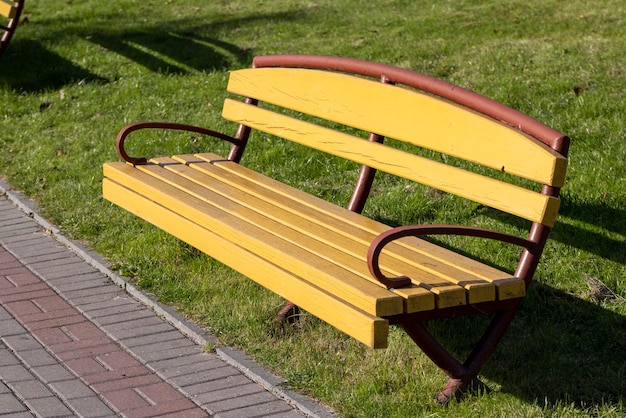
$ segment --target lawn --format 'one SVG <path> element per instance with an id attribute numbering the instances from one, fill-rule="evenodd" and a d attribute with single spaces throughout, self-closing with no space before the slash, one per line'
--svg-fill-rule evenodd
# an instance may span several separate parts
<path id="1" fill-rule="evenodd" d="M 22 23 L 0 63 L 0 176 L 36 202 L 43 213 L 67 235 L 100 252 L 122 274 L 204 326 L 224 344 L 238 346 L 287 381 L 288 386 L 328 404 L 344 417 L 468 416 L 485 417 L 618 417 L 626 415 L 626 116 L 626 4 L 621 0 L 599 2 L 542 0 L 511 1 L 335 0 L 289 1 L 207 0 L 27 0 Z M 117 159 L 113 142 L 120 127 L 137 120 L 165 120 L 196 124 L 231 133 L 236 127 L 219 118 L 229 70 L 249 67 L 253 56 L 272 53 L 301 53 L 346 56 L 399 66 L 454 82 L 526 113 L 571 136 L 570 164 L 559 217 L 528 296 L 504 340 L 480 376 L 494 391 L 439 409 L 432 397 L 447 379 L 399 330 L 392 330 L 389 349 L 371 351 L 305 313 L 296 327 L 274 327 L 271 320 L 283 301 L 194 250 L 104 201 L 101 196 L 101 163 Z M 356 175 L 354 167 L 260 136 L 254 137 L 243 163 L 345 205 Z M 489 210 L 474 207 L 380 176 L 366 211 L 371 216 L 400 223 L 454 222 L 473 225 L 506 224 Z M 150 132 L 132 141 L 132 153 L 153 156 L 197 151 L 228 152 L 223 144 L 184 134 Z M 457 352 L 463 352 L 485 320 L 474 318 L 433 324 L 433 331 Z M 472 242 L 468 251 L 493 254 L 492 262 L 507 268 L 515 255 Z M 515 224 L 504 226 L 515 233 Z"/>

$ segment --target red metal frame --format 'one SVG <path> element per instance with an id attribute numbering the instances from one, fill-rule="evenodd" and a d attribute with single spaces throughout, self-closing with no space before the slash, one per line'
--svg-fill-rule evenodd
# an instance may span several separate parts
<path id="1" fill-rule="evenodd" d="M 2 31 L 2 35 L 0 39 L 0 56 L 2 56 L 8 47 L 10 42 L 17 27 L 19 23 L 19 19 L 21 15 L 24 5 L 25 0 L 16 0 L 12 3 L 14 3 L 16 7 L 13 17 L 8 19 L 7 25 L 0 25 L 0 31 Z"/>

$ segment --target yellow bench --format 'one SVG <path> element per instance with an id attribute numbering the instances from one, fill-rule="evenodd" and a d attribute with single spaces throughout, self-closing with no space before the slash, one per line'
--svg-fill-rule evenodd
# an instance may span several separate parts
<path id="1" fill-rule="evenodd" d="M 559 207 L 558 192 L 564 181 L 569 138 L 510 108 L 451 84 L 396 67 L 345 58 L 297 55 L 255 57 L 253 68 L 231 72 L 227 91 L 246 100 L 225 99 L 222 116 L 240 125 L 234 137 L 195 126 L 163 122 L 140 122 L 125 127 L 118 136 L 117 148 L 124 161 L 104 164 L 103 197 L 197 248 L 372 348 L 386 348 L 389 325 L 401 325 L 431 359 L 451 377 L 449 383 L 439 396 L 441 402 L 480 384 L 476 376 L 507 328 L 530 283 Z M 527 238 L 473 227 L 448 225 L 415 225 L 393 228 L 361 215 L 377 169 L 483 204 L 530 221 Z M 361 171 L 350 203 L 345 209 L 239 165 L 252 128 L 361 164 Z M 213 136 L 233 143 L 227 158 L 210 153 L 145 159 L 128 156 L 124 144 L 129 133 L 146 128 L 186 130 Z M 495 311 L 494 320 L 470 357 L 463 364 L 450 355 L 423 326 L 424 320 Z M 418 237 L 442 234 L 464 235 L 497 240 L 522 247 L 518 269 L 511 275 Z M 385 137 L 437 152 L 526 179 L 537 186 L 529 189 L 384 144 Z M 370 133 L 362 137 L 293 116 L 294 111 Z"/>
<path id="2" fill-rule="evenodd" d="M 25 0 L 0 0 L 0 56 L 2 56 L 8 46 L 17 26 L 19 22 L 19 18 L 23 9 Z"/>

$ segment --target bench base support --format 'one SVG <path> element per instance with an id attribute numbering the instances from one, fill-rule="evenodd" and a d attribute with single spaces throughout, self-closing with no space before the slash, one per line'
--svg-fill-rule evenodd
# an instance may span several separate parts
<path id="1" fill-rule="evenodd" d="M 291 302 L 286 302 L 277 315 L 275 319 L 276 322 L 284 323 L 288 323 L 290 324 L 294 323 L 298 320 L 298 316 L 300 312 L 300 308 Z"/>
<path id="2" fill-rule="evenodd" d="M 460 362 L 441 345 L 433 336 L 426 327 L 423 321 L 403 321 L 399 323 L 408 335 L 437 366 L 448 375 L 450 379 L 446 385 L 437 395 L 437 401 L 444 406 L 453 397 L 460 400 L 466 393 L 483 393 L 489 391 L 488 387 L 478 379 L 478 373 L 494 351 L 513 319 L 520 303 L 518 302 L 508 309 L 495 312 L 493 318 L 473 350 L 464 363 Z"/>

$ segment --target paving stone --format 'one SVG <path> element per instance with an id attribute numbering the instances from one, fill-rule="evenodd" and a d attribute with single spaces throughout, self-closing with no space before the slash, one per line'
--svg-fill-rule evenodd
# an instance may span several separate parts
<path id="1" fill-rule="evenodd" d="M 0 414 L 12 414 L 20 412 L 26 412 L 27 410 L 25 406 L 21 403 L 17 397 L 10 393 L 4 393 L 0 395 Z"/>
<path id="2" fill-rule="evenodd" d="M 52 279 L 46 278 L 48 283 L 56 289 L 60 291 L 61 285 L 89 282 L 104 280 L 102 274 L 96 271 L 91 271 L 93 272 L 83 274 L 69 275 L 62 277 Z M 102 285 L 102 282 L 98 282 L 99 285 Z"/>
<path id="3" fill-rule="evenodd" d="M 66 368 L 58 364 L 56 365 L 42 366 L 36 367 L 32 369 L 33 373 L 45 384 L 49 384 L 55 382 L 67 380 L 74 379 L 74 375 L 71 374 Z"/>
<path id="4" fill-rule="evenodd" d="M 0 320 L 0 329 L 2 329 L 2 336 L 6 336 L 19 335 L 23 334 L 27 332 L 25 328 L 15 320 L 11 319 L 12 320 Z"/>
<path id="5" fill-rule="evenodd" d="M 139 337 L 169 331 L 173 329 L 172 325 L 164 322 L 161 322 L 156 324 L 148 326 L 144 326 L 140 328 L 136 329 L 131 328 L 122 330 L 110 331 L 107 329 L 106 331 L 115 336 L 116 340 L 117 339 L 123 340 L 127 338 Z"/>
<path id="6" fill-rule="evenodd" d="M 109 303 L 108 306 L 97 309 L 93 308 L 94 309 L 84 310 L 84 311 L 89 318 L 94 319 L 98 319 L 102 323 L 100 318 L 112 316 L 111 317 L 139 310 L 147 310 L 143 306 L 135 302 L 131 301 L 124 301 L 120 303 Z M 153 315 L 155 313 L 150 313 Z"/>
<path id="7" fill-rule="evenodd" d="M 0 343 L 0 367 L 5 366 L 16 365 L 21 364 L 19 360 L 7 347 Z"/>
<path id="8" fill-rule="evenodd" d="M 152 373 L 146 367 L 137 367 L 115 372 L 109 372 L 105 375 L 93 375 L 85 379 L 97 393 L 106 393 L 122 389 L 142 386 L 160 382 L 161 380 L 157 375 Z M 111 377 L 108 379 L 105 377 Z M 95 379 L 100 378 L 100 380 Z"/>
<path id="9" fill-rule="evenodd" d="M 18 351 L 36 349 L 42 347 L 40 343 L 30 334 L 25 334 L 21 335 L 4 337 L 2 339 L 5 344 L 14 351 Z"/>
<path id="10" fill-rule="evenodd" d="M 6 275 L 4 270 L 2 274 L 5 274 L 4 280 L 6 280 L 11 286 L 16 287 L 23 286 L 29 284 L 34 284 L 42 282 L 38 277 L 26 269 L 22 268 L 19 272 L 10 275 Z M 2 293 L 6 294 L 6 290 Z"/>
<path id="11" fill-rule="evenodd" d="M 88 386 L 78 379 L 69 380 L 61 381 L 50 383 L 50 386 L 54 392 L 56 392 L 62 399 L 67 400 L 72 400 L 78 398 L 86 398 L 92 396 L 96 396 L 95 392 Z"/>
<path id="12" fill-rule="evenodd" d="M 204 382 L 193 385 L 183 387 L 183 390 L 187 393 L 195 397 L 201 396 L 201 394 L 206 394 L 214 391 L 228 388 L 240 385 L 244 385 L 250 382 L 250 379 L 238 372 L 233 368 L 228 369 L 224 367 L 222 379 L 212 373 L 211 376 L 212 380 L 207 380 Z"/>
<path id="13" fill-rule="evenodd" d="M 81 347 L 77 347 L 72 350 L 68 350 L 61 352 L 54 351 L 55 355 L 62 361 L 67 362 L 87 358 L 95 358 L 99 361 L 110 353 L 119 352 L 121 348 L 109 339 L 103 338 L 100 344 L 87 344 L 87 346 Z"/>
<path id="14" fill-rule="evenodd" d="M 72 412 L 64 403 L 54 396 L 45 398 L 27 399 L 23 402 L 40 417 L 69 417 L 73 416 Z"/>
<path id="15" fill-rule="evenodd" d="M 95 396 L 88 397 L 71 399 L 68 403 L 70 408 L 79 416 L 94 418 L 107 417 L 117 417 L 118 415 L 101 400 Z"/>
<path id="16" fill-rule="evenodd" d="M 21 261 L 29 265 L 33 263 L 37 263 L 47 261 L 62 259 L 71 259 L 72 255 L 68 254 L 66 250 L 61 247 L 56 248 L 51 248 L 51 250 L 40 253 L 36 253 L 24 255 L 20 257 Z"/>
<path id="17" fill-rule="evenodd" d="M 194 348 L 194 352 L 195 351 L 201 352 L 201 348 L 186 338 L 181 334 L 180 338 L 164 342 L 158 345 L 158 351 L 165 351 L 178 349 L 182 351 L 187 348 Z M 139 355 L 142 355 L 157 351 L 153 345 L 142 345 L 140 346 L 136 346 L 133 351 Z"/>
<path id="18" fill-rule="evenodd" d="M 150 363 L 150 367 L 154 369 L 162 372 L 182 366 L 190 364 L 200 363 L 206 360 L 210 357 L 212 358 L 216 358 L 215 356 L 205 353 L 197 353 L 192 355 L 171 359 L 155 362 Z"/>
<path id="19" fill-rule="evenodd" d="M 60 328 L 43 328 L 45 329 L 36 330 L 32 332 L 33 336 L 44 345 L 50 346 L 64 343 L 73 342 L 74 340 Z"/>
<path id="20" fill-rule="evenodd" d="M 42 347 L 37 349 L 29 350 L 21 350 L 17 352 L 17 356 L 26 364 L 30 367 L 44 366 L 49 365 L 57 364 L 57 360 L 53 357 Z"/>
<path id="21" fill-rule="evenodd" d="M 210 404 L 231 399 L 246 397 L 250 395 L 261 393 L 266 391 L 256 383 L 249 381 L 246 383 L 205 393 L 195 396 L 195 400 L 202 405 L 206 404 Z"/>
<path id="22" fill-rule="evenodd" d="M 45 320 L 36 321 L 26 324 L 27 328 L 32 331 L 40 329 L 73 325 L 85 322 L 86 319 L 81 315 L 74 311 L 73 314 L 69 316 L 64 316 L 64 317 Z"/>
<path id="23" fill-rule="evenodd" d="M 117 324 L 122 324 L 126 325 L 132 321 L 135 321 L 147 318 L 154 319 L 155 317 L 154 312 L 136 307 L 130 311 L 124 312 L 111 312 L 107 315 L 96 317 L 90 315 L 93 319 L 101 325 L 104 326 L 110 327 Z M 124 329 L 126 327 L 121 328 L 117 327 L 117 329 Z M 159 319 L 159 322 L 163 321 Z"/>
<path id="24" fill-rule="evenodd" d="M 124 321 L 104 326 L 102 327 L 109 332 L 114 334 L 119 331 L 129 330 L 137 331 L 153 326 L 162 324 L 163 320 L 159 318 L 154 315 L 151 315 L 146 317 L 142 317 L 138 319 Z M 97 324 L 100 321 L 94 320 Z"/>
<path id="25" fill-rule="evenodd" d="M 65 256 L 41 261 L 32 261 L 29 263 L 29 267 L 35 270 L 46 269 L 50 270 L 65 269 L 69 271 L 75 268 L 85 268 L 86 266 L 85 262 L 80 258 L 74 255 L 69 253 L 65 253 Z"/>
<path id="26" fill-rule="evenodd" d="M 133 298 L 126 296 L 122 293 L 119 293 L 118 295 L 109 299 L 93 302 L 86 304 L 79 309 L 84 312 L 91 314 L 92 311 L 103 309 L 111 308 L 117 306 L 122 306 L 126 304 L 135 304 L 140 306 L 144 306 L 137 301 Z"/>
<path id="27" fill-rule="evenodd" d="M 123 413 L 130 410 L 150 406 L 150 403 L 136 392 L 133 387 L 109 392 L 104 395 L 108 402 L 112 404 L 114 408 Z"/>
<path id="28" fill-rule="evenodd" d="M 180 413 L 184 416 L 190 416 L 192 408 L 198 408 L 192 402 L 186 399 L 182 399 L 174 402 L 169 402 L 164 404 L 152 405 L 130 411 L 124 414 L 130 418 L 142 418 L 165 415 L 168 416 L 175 413 Z M 202 416 L 208 416 L 204 412 Z"/>
<path id="29" fill-rule="evenodd" d="M 49 288 L 38 285 L 31 285 L 20 287 L 20 292 L 9 292 L 0 294 L 0 303 L 4 304 L 14 302 L 34 299 L 35 298 L 50 296 L 55 295 L 54 291 Z M 23 289 L 27 287 L 30 289 Z"/>
<path id="30" fill-rule="evenodd" d="M 124 345 L 129 348 L 139 347 L 147 345 L 156 345 L 181 338 L 181 334 L 179 331 L 172 328 L 171 330 L 165 332 L 161 332 L 149 335 L 142 336 L 138 337 L 128 338 L 121 340 Z"/>
<path id="31" fill-rule="evenodd" d="M 205 371 L 213 370 L 220 367 L 224 367 L 225 363 L 220 359 L 207 353 L 201 360 L 201 361 L 169 368 L 167 369 L 158 371 L 160 375 L 166 378 L 175 378 L 182 382 L 186 376 L 196 375 L 203 376 Z"/>
<path id="32" fill-rule="evenodd" d="M 215 418 L 228 418 L 261 417 L 269 417 L 282 412 L 292 411 L 293 409 L 283 401 L 275 400 L 274 401 L 258 405 L 253 405 L 227 411 L 220 412 L 215 414 Z"/>
<path id="33" fill-rule="evenodd" d="M 34 270 L 43 274 L 45 269 L 45 277 L 53 283 L 55 279 L 73 276 L 90 273 L 93 273 L 94 269 L 88 265 L 76 265 L 76 267 L 66 268 L 64 266 L 60 266 L 51 268 L 45 267 L 36 270 Z M 71 300 L 72 296 L 67 295 Z"/>
<path id="34" fill-rule="evenodd" d="M 28 381 L 14 382 L 10 383 L 10 386 L 13 392 L 18 394 L 22 399 L 34 399 L 39 398 L 50 397 L 54 396 L 53 392 L 47 388 L 44 384 L 37 380 L 33 379 Z"/>
<path id="35" fill-rule="evenodd" d="M 155 361 L 165 360 L 170 359 L 186 356 L 197 353 L 201 352 L 201 348 L 197 346 L 193 345 L 183 345 L 185 346 L 164 350 L 160 350 L 154 349 L 146 352 L 143 349 L 141 353 L 135 353 L 143 360 L 148 363 Z"/>
<path id="36" fill-rule="evenodd" d="M 211 380 L 218 379 L 225 377 L 241 375 L 242 376 L 238 370 L 222 363 L 221 365 L 216 365 L 212 367 L 208 368 L 199 367 L 195 372 L 188 373 L 182 376 L 174 376 L 170 378 L 171 381 L 184 388 L 211 381 Z"/>
<path id="37" fill-rule="evenodd" d="M 4 305 L 9 312 L 17 318 L 19 317 L 20 321 L 23 321 L 23 317 L 29 315 L 42 313 L 42 310 L 38 306 L 34 304 L 32 300 L 21 300 L 16 302 L 5 303 Z"/>
<path id="38" fill-rule="evenodd" d="M 16 382 L 34 380 L 33 376 L 21 363 L 16 365 L 0 366 L 0 378 L 7 382 Z"/>
<path id="39" fill-rule="evenodd" d="M 211 411 L 215 413 L 236 410 L 253 405 L 257 412 L 256 415 L 263 415 L 257 411 L 269 409 L 268 412 L 272 412 L 273 408 L 267 405 L 272 404 L 278 399 L 274 396 L 266 391 L 251 394 L 245 397 L 246 398 L 239 397 L 211 402 L 204 405 Z"/>
<path id="40" fill-rule="evenodd" d="M 11 418 L 21 416 L 37 416 L 146 417 L 158 416 L 181 417 L 209 416 L 196 403 L 202 401 L 221 415 L 249 417 L 267 413 L 291 418 L 298 415 L 291 406 L 265 390 L 213 354 L 206 353 L 172 326 L 114 284 L 104 275 L 48 235 L 32 220 L 13 214 L 14 206 L 0 196 L 0 330 L 0 414 L 5 412 L 2 408 L 13 407 Z M 29 263 L 35 274 L 23 266 L 23 262 Z M 11 252 L 4 250 L 9 245 Z"/>

